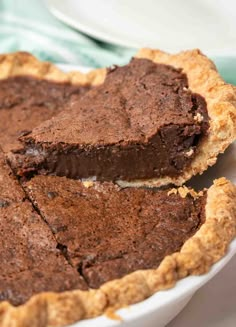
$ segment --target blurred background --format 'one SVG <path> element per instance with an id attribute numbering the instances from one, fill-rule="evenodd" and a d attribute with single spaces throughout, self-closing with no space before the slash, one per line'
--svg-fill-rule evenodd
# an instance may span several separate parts
<path id="1" fill-rule="evenodd" d="M 199 48 L 214 59 L 227 81 L 233 81 L 235 73 L 234 67 L 228 67 L 228 58 L 233 60 L 236 55 L 236 0 L 112 0 L 30 0 L 1 0 L 0 5 L 0 52 L 7 52 L 22 50 L 30 51 L 41 59 L 57 62 L 84 65 L 91 67 L 99 67 L 126 63 L 135 52 L 137 48 L 147 46 L 161 49 L 172 52 L 190 48 Z"/>

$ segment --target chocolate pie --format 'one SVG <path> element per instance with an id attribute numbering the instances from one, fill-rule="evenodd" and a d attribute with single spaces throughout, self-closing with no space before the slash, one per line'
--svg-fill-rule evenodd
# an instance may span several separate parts
<path id="1" fill-rule="evenodd" d="M 236 96 L 234 88 L 224 82 L 218 74 L 213 63 L 197 50 L 183 52 L 177 55 L 169 55 L 161 52 L 149 50 L 141 50 L 129 64 L 123 67 L 115 67 L 109 70 L 103 83 L 89 91 L 81 98 L 71 100 L 70 107 L 51 119 L 43 123 L 21 138 L 24 148 L 10 156 L 12 166 L 18 175 L 27 177 L 39 174 L 64 176 L 74 179 L 89 179 L 103 181 L 116 181 L 120 186 L 164 185 L 170 183 L 180 185 L 194 174 L 202 172 L 216 161 L 217 155 L 225 149 L 236 137 L 236 110 L 235 106 Z"/>
<path id="2" fill-rule="evenodd" d="M 113 310 L 142 301 L 158 291 L 173 287 L 178 280 L 187 276 L 206 273 L 226 252 L 229 244 L 236 234 L 236 187 L 224 178 L 216 179 L 210 188 L 197 192 L 185 186 L 173 188 L 168 183 L 180 184 L 195 174 L 203 172 L 234 139 L 236 132 L 235 92 L 233 87 L 224 83 L 211 62 L 197 50 L 183 52 L 177 55 L 143 49 L 127 66 L 98 70 L 84 75 L 78 72 L 64 74 L 51 64 L 40 62 L 29 54 L 21 53 L 0 56 L 0 144 L 3 149 L 0 153 L 0 227 L 1 261 L 0 284 L 0 327 L 7 327 L 58 327 L 69 325 L 81 320 L 98 316 Z"/>

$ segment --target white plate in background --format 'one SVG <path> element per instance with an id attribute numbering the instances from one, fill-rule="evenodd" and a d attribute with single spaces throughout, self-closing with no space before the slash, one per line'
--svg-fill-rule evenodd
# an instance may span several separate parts
<path id="1" fill-rule="evenodd" d="M 212 53 L 219 52 L 223 50 L 232 51 L 236 51 L 236 0 L 164 0 L 94 0 L 88 0 L 84 1 L 80 0 L 44 0 L 52 13 L 63 22 L 91 36 L 100 40 L 124 46 L 137 48 L 146 46 L 159 48 L 168 51 L 178 51 L 184 49 L 197 47 Z"/>

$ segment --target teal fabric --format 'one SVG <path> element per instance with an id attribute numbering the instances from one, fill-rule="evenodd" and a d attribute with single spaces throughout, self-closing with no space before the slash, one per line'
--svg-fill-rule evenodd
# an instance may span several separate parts
<path id="1" fill-rule="evenodd" d="M 222 56 L 218 56 L 212 57 L 212 59 L 216 65 L 219 71 L 219 72 L 225 80 L 227 82 L 236 85 L 236 56 L 232 54 L 233 55 Z"/>
<path id="2" fill-rule="evenodd" d="M 39 59 L 57 62 L 83 65 L 93 67 L 98 67 L 109 66 L 113 64 L 125 64 L 135 52 L 135 50 L 111 45 L 96 41 L 73 29 L 62 23 L 51 15 L 42 0 L 0 0 L 0 53 L 11 52 L 21 50 L 30 52 L 37 56 Z"/>
<path id="3" fill-rule="evenodd" d="M 20 50 L 24 51 L 28 51 L 32 53 L 42 60 L 48 60 L 53 62 L 66 63 L 78 65 L 83 65 L 91 67 L 100 67 L 109 66 L 115 64 L 122 65 L 128 61 L 137 50 L 112 45 L 96 41 L 62 23 L 53 16 L 47 9 L 43 0 L 0 0 L 0 53 L 12 52 Z M 235 55 L 229 56 L 212 57 L 215 62 L 220 72 L 227 81 L 236 84 L 236 64 Z M 81 2 L 87 0 L 77 0 Z"/>

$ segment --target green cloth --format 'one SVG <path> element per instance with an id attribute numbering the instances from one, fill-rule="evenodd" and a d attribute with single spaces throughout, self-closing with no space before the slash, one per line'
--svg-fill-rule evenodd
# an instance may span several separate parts
<path id="1" fill-rule="evenodd" d="M 136 50 L 112 45 L 105 43 L 96 41 L 62 23 L 53 16 L 48 10 L 42 0 L 0 0 L 0 53 L 12 52 L 20 50 L 25 51 L 29 51 L 42 60 L 48 60 L 53 62 L 87 66 L 92 67 L 99 67 L 110 66 L 114 64 L 122 65 L 128 62 L 131 57 L 135 54 Z M 219 56 L 212 58 L 215 62 L 222 76 L 229 82 L 236 84 L 236 64 L 235 55 L 225 57 Z M 87 0 L 77 0 L 81 2 Z"/>
<path id="2" fill-rule="evenodd" d="M 35 55 L 42 60 L 48 60 L 54 62 L 66 63 L 83 65 L 93 67 L 98 67 L 109 66 L 115 64 L 125 64 L 136 51 L 132 49 L 110 45 L 105 43 L 96 41 L 73 29 L 62 23 L 53 16 L 48 10 L 42 0 L 0 0 L 0 53 L 19 51 L 28 51 Z"/>

